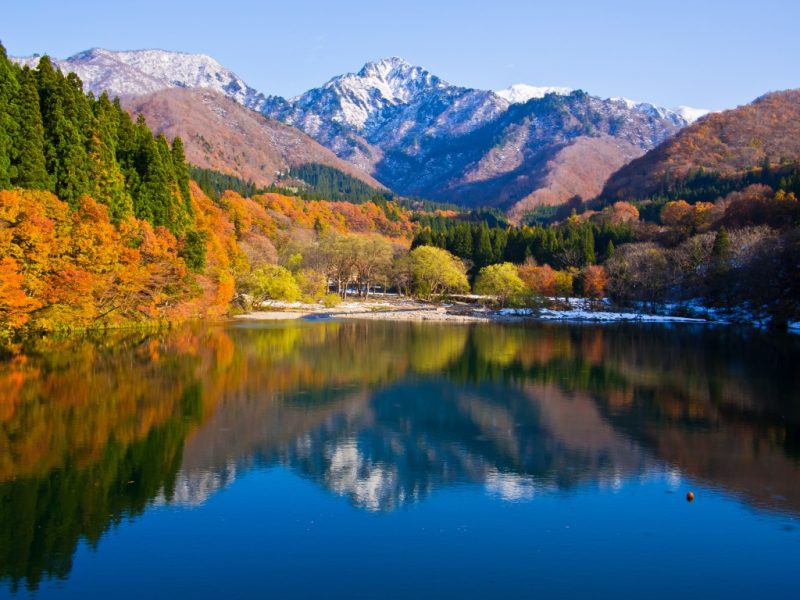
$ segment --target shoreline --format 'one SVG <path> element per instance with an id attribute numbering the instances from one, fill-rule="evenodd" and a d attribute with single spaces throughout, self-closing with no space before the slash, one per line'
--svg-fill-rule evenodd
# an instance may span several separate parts
<path id="1" fill-rule="evenodd" d="M 719 324 L 724 322 L 692 317 L 650 314 L 626 311 L 615 311 L 599 303 L 592 304 L 582 301 L 569 303 L 569 308 L 561 310 L 546 308 L 512 308 L 490 309 L 475 305 L 458 303 L 440 305 L 410 300 L 387 302 L 388 301 L 367 301 L 344 302 L 338 306 L 329 308 L 312 304 L 273 302 L 261 309 L 234 316 L 234 319 L 243 321 L 332 320 L 339 319 L 420 322 L 483 323 L 521 322 L 568 322 L 605 323 L 626 322 L 651 323 Z"/>

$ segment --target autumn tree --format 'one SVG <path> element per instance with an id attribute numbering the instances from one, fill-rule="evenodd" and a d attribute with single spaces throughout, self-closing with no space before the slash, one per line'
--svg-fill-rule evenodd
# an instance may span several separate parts
<path id="1" fill-rule="evenodd" d="M 608 281 L 608 275 L 605 268 L 600 265 L 590 265 L 581 270 L 578 277 L 578 282 L 581 294 L 585 297 L 598 299 L 605 297 L 605 291 Z"/>
<path id="2" fill-rule="evenodd" d="M 510 263 L 501 263 L 483 267 L 476 278 L 474 289 L 475 293 L 495 297 L 500 306 L 505 306 L 508 302 L 520 298 L 527 289 L 525 284 L 520 277 L 515 266 Z"/>
<path id="3" fill-rule="evenodd" d="M 25 278 L 20 272 L 19 265 L 15 259 L 7 256 L 0 260 L 0 341 L 4 341 L 11 333 L 20 328 L 28 322 L 30 313 L 34 309 L 40 305 L 37 301 L 28 296 L 24 288 Z"/>
<path id="4" fill-rule="evenodd" d="M 556 271 L 549 265 L 538 266 L 533 263 L 529 263 L 518 267 L 518 273 L 520 278 L 531 292 L 536 295 L 547 297 L 555 296 L 556 292 Z"/>
<path id="5" fill-rule="evenodd" d="M 264 265 L 254 270 L 248 279 L 246 289 L 251 296 L 253 304 L 257 306 L 269 300 L 297 301 L 300 297 L 301 293 L 296 281 L 289 270 L 278 265 Z"/>
<path id="6" fill-rule="evenodd" d="M 390 242 L 381 236 L 371 235 L 354 238 L 353 249 L 355 253 L 353 264 L 356 279 L 363 295 L 368 297 L 370 290 L 370 285 L 378 280 L 387 281 L 392 262 L 392 247 Z"/>
<path id="7" fill-rule="evenodd" d="M 419 295 L 426 298 L 448 294 L 469 291 L 469 284 L 467 280 L 465 267 L 461 261 L 445 250 L 430 246 L 421 246 L 410 252 L 412 278 L 415 292 Z"/>

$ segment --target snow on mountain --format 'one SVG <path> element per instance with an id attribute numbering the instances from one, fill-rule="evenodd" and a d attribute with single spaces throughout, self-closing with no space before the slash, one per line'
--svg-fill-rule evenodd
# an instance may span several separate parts
<path id="1" fill-rule="evenodd" d="M 680 106 L 673 109 L 669 109 L 657 106 L 650 103 L 637 101 L 624 97 L 613 97 L 608 99 L 612 103 L 622 105 L 631 110 L 639 110 L 656 114 L 662 118 L 668 119 L 682 126 L 688 125 L 694 122 L 700 118 L 712 112 L 711 110 Z"/>
<path id="2" fill-rule="evenodd" d="M 542 98 L 546 95 L 551 93 L 559 95 L 567 95 L 571 93 L 572 89 L 566 87 L 554 86 L 533 86 L 525 84 L 514 84 L 508 88 L 494 92 L 496 95 L 506 100 L 511 104 L 524 103 L 532 99 L 537 99 Z"/>
<path id="3" fill-rule="evenodd" d="M 706 109 L 694 108 L 686 106 L 680 106 L 674 109 L 674 112 L 681 116 L 688 124 L 692 124 L 699 119 L 713 112 Z"/>
<path id="4" fill-rule="evenodd" d="M 360 71 L 335 77 L 320 87 L 288 100 L 275 97 L 268 98 L 262 109 L 265 115 L 298 127 L 354 164 L 373 172 L 387 150 L 395 148 L 412 148 L 422 137 L 431 138 L 465 134 L 506 111 L 510 103 L 491 92 L 453 86 L 426 70 L 395 56 L 365 64 Z"/>
<path id="5" fill-rule="evenodd" d="M 288 101 L 294 107 L 292 120 L 303 121 L 313 114 L 363 133 L 374 118 L 397 106 L 410 104 L 424 94 L 448 87 L 447 83 L 420 67 L 413 66 L 399 57 L 391 57 L 367 64 L 358 72 L 335 77 L 319 88 L 313 89 Z"/>
<path id="6" fill-rule="evenodd" d="M 112 51 L 99 48 L 94 48 L 74 55 L 64 60 L 52 59 L 54 64 L 64 72 L 74 71 L 83 81 L 85 89 L 98 95 L 104 91 L 113 96 L 138 96 L 170 88 L 204 88 L 220 92 L 250 108 L 258 108 L 263 104 L 264 96 L 246 84 L 242 79 L 209 56 L 153 49 L 130 51 Z M 12 59 L 22 64 L 34 67 L 38 64 L 39 56 Z"/>

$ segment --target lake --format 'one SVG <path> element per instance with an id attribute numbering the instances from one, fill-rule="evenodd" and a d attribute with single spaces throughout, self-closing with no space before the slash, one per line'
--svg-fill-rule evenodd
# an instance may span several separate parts
<path id="1" fill-rule="evenodd" d="M 27 598 L 147 597 L 552 598 L 748 598 L 796 595 L 800 581 L 800 342 L 797 337 L 689 325 L 446 324 L 318 321 L 183 326 L 158 334 L 125 331 L 29 341 L 22 353 L 0 360 L 0 596 Z"/>

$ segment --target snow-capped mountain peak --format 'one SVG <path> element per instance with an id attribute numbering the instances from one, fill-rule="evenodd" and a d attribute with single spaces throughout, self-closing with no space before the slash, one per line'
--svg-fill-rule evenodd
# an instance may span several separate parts
<path id="1" fill-rule="evenodd" d="M 514 84 L 508 88 L 496 91 L 496 95 L 506 100 L 511 104 L 515 104 L 524 103 L 532 99 L 536 99 L 543 98 L 546 94 L 569 95 L 573 90 L 567 87 L 555 86 L 533 86 L 525 84 Z"/>
<path id="2" fill-rule="evenodd" d="M 401 57 L 393 56 L 388 57 L 372 62 L 367 62 L 357 74 L 362 77 L 377 77 L 386 79 L 390 73 L 399 71 L 406 72 L 414 68 L 411 64 Z"/>
<path id="3" fill-rule="evenodd" d="M 329 83 L 355 91 L 362 90 L 366 91 L 373 95 L 377 94 L 384 100 L 393 104 L 410 102 L 421 93 L 440 87 L 446 87 L 448 84 L 421 67 L 412 65 L 400 57 L 388 57 L 375 62 L 367 62 L 357 74 L 349 74 L 333 79 Z"/>
<path id="4" fill-rule="evenodd" d="M 428 94 L 449 87 L 447 83 L 421 67 L 412 65 L 400 57 L 390 57 L 365 64 L 357 73 L 350 73 L 335 77 L 319 88 L 313 89 L 288 101 L 297 109 L 289 119 L 293 123 L 304 123 L 307 127 L 310 119 L 315 121 L 319 118 L 335 122 L 361 132 L 374 125 L 390 108 L 409 105 Z"/>
<path id="5" fill-rule="evenodd" d="M 220 92 L 251 108 L 259 108 L 263 101 L 263 95 L 251 88 L 238 76 L 207 55 L 151 49 L 130 51 L 113 51 L 101 48 L 93 48 L 74 55 L 64 60 L 53 59 L 53 64 L 64 72 L 75 72 L 83 81 L 85 89 L 98 95 L 104 91 L 114 96 L 138 96 L 174 87 L 191 88 L 205 88 Z M 13 59 L 18 62 L 33 67 L 38 64 L 39 56 Z"/>

